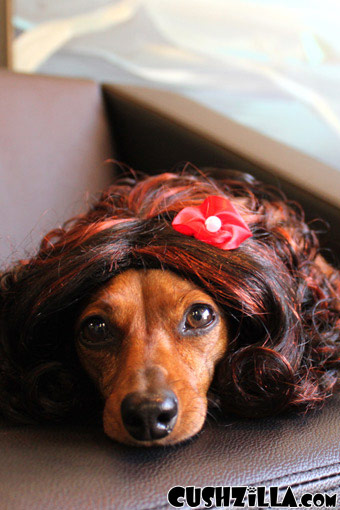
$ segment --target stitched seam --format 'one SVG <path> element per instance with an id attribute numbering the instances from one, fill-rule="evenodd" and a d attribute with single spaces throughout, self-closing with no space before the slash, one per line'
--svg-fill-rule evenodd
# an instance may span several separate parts
<path id="1" fill-rule="evenodd" d="M 262 484 L 269 483 L 273 481 L 280 480 L 281 480 L 286 477 L 291 477 L 296 475 L 307 474 L 307 473 L 315 471 L 317 469 L 331 468 L 340 467 L 340 465 L 338 462 L 336 463 L 323 466 L 319 466 L 318 468 L 313 468 L 303 471 L 299 471 L 285 475 L 265 480 L 260 482 L 256 482 L 257 485 Z M 336 473 L 328 475 L 324 475 L 325 478 L 329 477 L 338 476 L 340 472 L 336 472 Z M 320 479 L 323 478 L 322 476 Z"/>
<path id="2" fill-rule="evenodd" d="M 335 473 L 337 474 L 328 475 L 312 478 L 312 479 L 294 483 L 292 484 L 284 485 L 280 487 L 280 490 L 285 489 L 289 486 L 293 488 L 303 487 L 305 485 L 319 481 L 332 480 L 330 479 L 336 478 L 338 477 L 340 481 L 340 473 Z"/>

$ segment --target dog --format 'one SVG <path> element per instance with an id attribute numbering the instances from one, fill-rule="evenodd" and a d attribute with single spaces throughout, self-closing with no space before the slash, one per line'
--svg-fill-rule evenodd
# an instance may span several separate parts
<path id="1" fill-rule="evenodd" d="M 104 432 L 115 441 L 138 446 L 170 445 L 186 440 L 201 431 L 211 406 L 218 408 L 221 417 L 231 413 L 245 417 L 261 417 L 294 410 L 308 411 L 325 402 L 336 389 L 340 364 L 340 273 L 321 256 L 317 234 L 306 224 L 302 210 L 295 204 L 289 203 L 283 195 L 247 175 L 226 172 L 223 179 L 215 180 L 202 172 L 185 171 L 151 176 L 121 178 L 107 189 L 87 212 L 46 235 L 33 258 L 18 262 L 0 277 L 0 411 L 10 419 L 23 422 L 74 420 L 102 416 Z"/>

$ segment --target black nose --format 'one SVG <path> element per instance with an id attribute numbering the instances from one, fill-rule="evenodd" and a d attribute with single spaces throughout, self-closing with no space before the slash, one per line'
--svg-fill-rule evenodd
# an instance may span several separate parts
<path id="1" fill-rule="evenodd" d="M 132 437 L 140 441 L 148 441 L 156 439 L 160 439 L 170 434 L 174 427 L 177 419 L 178 409 L 177 399 L 175 395 L 172 391 L 168 390 L 155 394 L 151 394 L 140 392 L 129 393 L 122 402 L 121 407 L 121 414 L 123 423 L 126 429 Z"/>

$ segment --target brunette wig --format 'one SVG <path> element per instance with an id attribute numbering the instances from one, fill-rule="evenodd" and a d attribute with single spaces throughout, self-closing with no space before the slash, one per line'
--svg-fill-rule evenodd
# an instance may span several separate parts
<path id="1" fill-rule="evenodd" d="M 201 174 L 186 171 L 178 174 L 169 173 L 143 178 L 125 177 L 109 187 L 87 213 L 68 222 L 45 236 L 37 253 L 29 260 L 21 261 L 0 276 L 0 411 L 10 418 L 21 421 L 54 420 L 84 415 L 98 398 L 78 361 L 74 341 L 74 325 L 77 317 L 93 293 L 114 276 L 130 268 L 155 268 L 168 269 L 197 284 L 209 294 L 224 312 L 230 333 L 230 340 L 225 355 L 216 368 L 211 391 L 224 410 L 246 416 L 262 416 L 288 409 L 312 409 L 331 395 L 338 380 L 340 319 L 340 273 L 326 264 L 319 254 L 319 245 L 316 234 L 306 223 L 299 207 L 290 203 L 278 192 L 266 187 L 249 176 L 237 177 L 227 172 L 224 180 L 216 181 Z M 254 235 L 236 249 L 225 251 L 174 230 L 171 225 L 174 216 L 185 207 L 200 204 L 209 195 L 222 195 L 234 201 Z"/>

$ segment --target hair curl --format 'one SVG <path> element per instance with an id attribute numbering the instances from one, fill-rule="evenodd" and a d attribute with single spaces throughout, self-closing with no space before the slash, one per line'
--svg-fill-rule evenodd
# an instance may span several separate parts
<path id="1" fill-rule="evenodd" d="M 45 236 L 36 255 L 29 260 L 21 261 L 0 277 L 0 410 L 6 416 L 21 421 L 62 419 L 86 413 L 98 399 L 77 358 L 73 336 L 74 324 L 77 316 L 93 292 L 109 279 L 130 268 L 167 268 L 196 283 L 209 293 L 225 312 L 231 334 L 231 340 L 224 358 L 217 367 L 211 390 L 227 411 L 246 416 L 263 416 L 289 408 L 302 409 L 314 408 L 332 394 L 337 381 L 340 364 L 339 336 L 340 328 L 340 277 L 338 271 L 325 264 L 319 254 L 319 245 L 315 232 L 309 228 L 299 207 L 288 202 L 280 193 L 265 186 L 249 176 L 237 177 L 226 172 L 226 179 L 217 181 L 205 176 L 183 172 L 179 174 L 166 173 L 140 179 L 124 178 L 109 187 L 87 213 L 68 222 Z M 200 204 L 206 195 L 219 194 L 235 200 L 254 235 L 235 250 L 225 251 L 176 232 L 171 226 L 172 219 L 183 207 Z"/>

